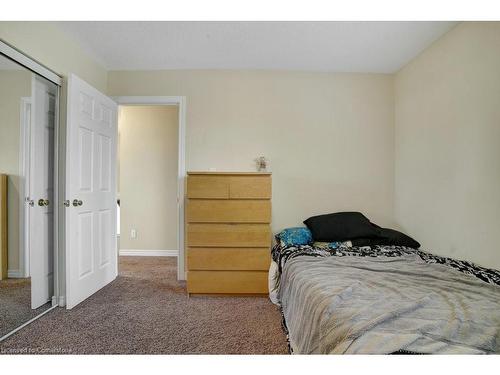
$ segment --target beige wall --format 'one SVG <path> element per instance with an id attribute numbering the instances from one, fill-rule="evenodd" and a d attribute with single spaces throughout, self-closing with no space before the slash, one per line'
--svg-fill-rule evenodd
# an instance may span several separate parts
<path id="1" fill-rule="evenodd" d="M 214 167 L 218 170 L 247 171 L 255 170 L 253 159 L 260 155 L 268 156 L 273 174 L 273 231 L 299 224 L 310 215 L 342 210 L 361 210 L 381 225 L 393 225 L 394 150 L 393 105 L 393 81 L 390 75 L 364 74 L 334 74 L 266 71 L 185 71 L 141 71 L 110 72 L 108 76 L 108 94 L 113 96 L 126 95 L 181 95 L 187 98 L 186 166 L 188 170 L 207 170 Z"/>
<path id="2" fill-rule="evenodd" d="M 66 77 L 70 72 L 75 73 L 81 78 L 101 91 L 105 93 L 107 81 L 107 74 L 106 70 L 89 56 L 79 47 L 77 43 L 63 32 L 53 22 L 28 22 L 0 21 L 0 39 L 2 39 L 59 74 Z"/>
<path id="3" fill-rule="evenodd" d="M 500 255 L 497 238 L 500 222 L 500 22 L 488 23 L 466 22 L 458 25 L 398 73 L 395 82 L 395 208 L 396 218 L 400 225 L 422 243 L 424 247 L 437 254 L 470 260 L 488 267 L 500 268 Z"/>
<path id="4" fill-rule="evenodd" d="M 8 180 L 7 184 L 8 194 L 8 266 L 9 270 L 15 271 L 19 270 L 19 217 L 21 190 L 19 174 L 20 132 L 20 123 L 21 97 L 31 97 L 31 80 L 32 74 L 26 70 L 2 70 L 0 73 L 0 173 L 4 173 L 8 175 Z"/>
<path id="5" fill-rule="evenodd" d="M 121 225 L 120 248 L 125 249 L 158 250 L 177 250 L 178 223 L 177 198 L 178 144 L 178 106 L 125 106 L 120 108 L 119 124 L 120 164 L 119 172 L 121 209 Z M 132 228 L 137 229 L 137 239 L 131 239 L 130 233 Z"/>

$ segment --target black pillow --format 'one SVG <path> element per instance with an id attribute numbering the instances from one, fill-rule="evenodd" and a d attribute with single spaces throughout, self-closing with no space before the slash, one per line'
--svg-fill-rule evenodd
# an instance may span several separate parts
<path id="1" fill-rule="evenodd" d="M 386 246 L 403 246 L 417 249 L 421 246 L 416 240 L 405 234 L 395 230 L 387 228 L 380 228 L 379 236 L 375 238 L 356 238 L 351 240 L 352 246 L 358 247 L 367 246 L 385 245 Z"/>
<path id="2" fill-rule="evenodd" d="M 380 231 L 380 237 L 386 242 L 383 244 L 387 245 L 404 246 L 416 249 L 420 248 L 420 243 L 415 240 L 409 236 L 399 231 L 387 228 L 381 228 Z"/>
<path id="3" fill-rule="evenodd" d="M 330 214 L 315 216 L 309 218 L 303 222 L 310 230 L 315 241 L 322 241 L 326 242 L 350 240 L 356 238 L 371 238 L 378 237 L 380 230 L 373 225 L 365 216 L 358 212 L 340 212 Z"/>
<path id="4" fill-rule="evenodd" d="M 378 245 L 382 245 L 381 241 L 384 241 L 380 238 L 356 238 L 350 240 L 353 247 L 373 246 Z"/>

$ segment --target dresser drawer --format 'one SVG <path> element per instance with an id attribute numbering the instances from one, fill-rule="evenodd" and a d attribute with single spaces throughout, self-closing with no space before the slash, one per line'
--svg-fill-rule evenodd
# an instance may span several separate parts
<path id="1" fill-rule="evenodd" d="M 232 294 L 268 294 L 268 271 L 188 271 L 188 276 L 187 287 L 188 293 L 209 293 Z"/>
<path id="2" fill-rule="evenodd" d="M 187 245 L 198 247 L 269 247 L 271 244 L 271 232 L 269 224 L 200 224 L 192 223 L 187 225 Z"/>
<path id="3" fill-rule="evenodd" d="M 263 176 L 230 176 L 230 182 L 229 197 L 232 199 L 270 199 L 272 194 L 271 187 L 271 178 L 268 174 Z"/>
<path id="4" fill-rule="evenodd" d="M 187 197 L 194 199 L 271 199 L 271 175 L 201 175 L 189 175 L 187 179 Z"/>
<path id="5" fill-rule="evenodd" d="M 271 260 L 269 248 L 199 248 L 193 247 L 188 249 L 188 270 L 259 270 L 268 271 Z"/>
<path id="6" fill-rule="evenodd" d="M 187 201 L 186 216 L 188 222 L 208 223 L 212 222 L 225 223 L 270 223 L 271 219 L 271 202 L 268 200 L 208 200 L 192 199 Z"/>
<path id="7" fill-rule="evenodd" d="M 202 175 L 193 175 L 187 177 L 187 198 L 225 199 L 229 199 L 229 189 L 230 179 L 224 176 Z"/>

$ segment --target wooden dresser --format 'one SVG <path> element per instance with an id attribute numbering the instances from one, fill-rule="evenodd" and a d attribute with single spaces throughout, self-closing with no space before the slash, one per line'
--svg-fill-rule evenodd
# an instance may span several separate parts
<path id="1" fill-rule="evenodd" d="M 187 271 L 187 293 L 214 294 L 268 294 L 268 272 L 270 264 L 271 229 L 271 173 L 213 172 L 189 172 L 187 180 L 186 225 Z"/>

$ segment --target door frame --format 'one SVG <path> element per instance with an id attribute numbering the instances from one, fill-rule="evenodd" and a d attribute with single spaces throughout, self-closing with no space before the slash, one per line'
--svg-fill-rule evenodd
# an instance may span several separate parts
<path id="1" fill-rule="evenodd" d="M 184 213 L 185 180 L 186 176 L 185 155 L 186 121 L 186 96 L 117 96 L 112 98 L 119 105 L 135 106 L 154 105 L 178 105 L 179 109 L 178 138 L 178 181 L 177 196 L 178 218 L 178 227 L 177 246 L 178 250 L 177 271 L 177 276 L 178 280 L 186 280 L 185 261 L 185 242 Z"/>

